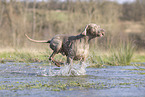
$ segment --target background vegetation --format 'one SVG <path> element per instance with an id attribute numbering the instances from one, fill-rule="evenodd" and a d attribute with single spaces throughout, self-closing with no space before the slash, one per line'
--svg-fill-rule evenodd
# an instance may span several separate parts
<path id="1" fill-rule="evenodd" d="M 91 60 L 97 56 L 99 49 L 103 53 L 115 51 L 114 48 L 118 48 L 118 52 L 123 52 L 127 55 L 126 58 L 131 57 L 135 46 L 137 52 L 141 51 L 142 53 L 145 49 L 145 10 L 144 12 L 145 6 L 145 0 L 136 0 L 133 2 L 120 4 L 120 3 L 107 0 L 49 0 L 43 0 L 38 2 L 37 0 L 9 0 L 9 2 L 6 0 L 1 0 L 0 3 L 0 43 L 1 53 L 6 48 L 12 48 L 16 49 L 29 48 L 29 49 L 34 48 L 39 51 L 44 50 L 49 46 L 46 44 L 35 44 L 28 41 L 24 35 L 26 32 L 30 36 L 35 39 L 51 39 L 54 35 L 59 34 L 78 34 L 82 32 L 87 24 L 91 23 L 95 23 L 99 25 L 106 30 L 106 35 L 102 38 L 94 39 L 90 45 L 91 49 L 90 51 L 96 51 L 95 53 L 91 52 L 93 56 L 89 59 Z M 114 56 L 112 60 L 118 60 L 118 62 L 122 61 L 124 57 L 118 53 L 113 52 L 112 55 Z M 117 56 L 123 57 L 118 59 Z M 47 49 L 48 51 L 51 49 Z M 109 63 L 111 62 L 106 61 Z M 126 63 L 127 62 L 125 58 Z"/>

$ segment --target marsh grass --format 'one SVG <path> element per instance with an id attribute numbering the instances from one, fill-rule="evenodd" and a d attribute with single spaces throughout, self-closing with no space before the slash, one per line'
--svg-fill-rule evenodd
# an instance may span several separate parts
<path id="1" fill-rule="evenodd" d="M 22 62 L 40 62 L 41 60 L 45 60 L 44 54 L 43 57 L 41 53 L 41 52 L 29 49 L 22 49 L 16 50 L 18 49 L 14 49 L 10 48 L 12 49 L 7 49 L 0 52 L 0 56 L 1 62 L 2 60 L 7 62 L 7 61 Z"/>
<path id="2" fill-rule="evenodd" d="M 132 62 L 136 62 L 143 63 L 145 62 L 145 52 L 141 51 L 143 52 L 136 52 L 133 57 Z"/>
<path id="3" fill-rule="evenodd" d="M 119 65 L 130 65 L 131 62 L 135 51 L 135 46 L 132 46 L 134 45 L 130 42 L 122 42 L 117 46 L 119 47 L 109 46 L 111 47 L 107 50 L 109 51 L 103 51 L 96 49 L 98 50 L 92 50 L 91 54 L 88 59 L 90 63 L 94 64 L 91 66 L 95 67 L 95 66 L 97 67 L 105 65 L 110 65 L 114 66 Z"/>
<path id="4" fill-rule="evenodd" d="M 28 48 L 22 49 L 14 49 L 10 48 L 10 49 L 1 50 L 0 53 L 0 61 L 1 63 L 8 62 L 23 62 L 27 63 L 31 62 L 29 63 L 36 62 L 43 62 L 47 63 L 51 61 L 48 60 L 48 58 L 51 54 L 52 53 L 50 49 L 46 48 L 48 49 L 38 50 L 40 49 L 26 49 Z M 65 57 L 59 54 L 55 56 L 55 59 L 59 61 L 65 62 Z"/>
<path id="5" fill-rule="evenodd" d="M 91 65 L 87 67 L 97 67 L 97 68 L 102 67 L 105 64 L 106 61 L 105 61 L 107 59 L 105 54 L 106 54 L 106 52 L 103 52 L 101 51 L 100 50 L 98 51 L 98 50 L 91 50 L 90 54 L 89 54 L 89 57 L 88 57 L 87 61 Z M 103 54 L 100 53 L 98 52 L 102 52 Z M 105 53 L 105 54 L 104 54 Z"/>
<path id="6" fill-rule="evenodd" d="M 44 83 L 40 82 L 34 82 L 26 83 L 22 82 L 18 83 L 20 82 L 16 83 L 18 82 L 12 84 L 8 84 L 2 85 L 0 86 L 0 90 L 19 90 L 30 89 L 28 90 L 33 89 L 45 89 L 49 91 L 58 91 L 71 90 L 69 91 L 76 90 L 91 89 L 105 89 L 111 86 L 109 85 L 106 87 L 107 84 L 103 82 L 99 83 L 101 82 L 96 83 L 92 82 L 85 82 L 73 81 L 63 82 L 57 81 L 56 83 L 54 82 L 48 82 Z"/>
<path id="7" fill-rule="evenodd" d="M 114 66 L 119 65 L 130 65 L 130 64 L 132 61 L 133 56 L 135 52 L 135 46 L 130 42 L 122 42 L 116 47 L 110 46 L 110 48 L 106 51 L 105 51 L 98 49 L 90 49 L 90 53 L 88 59 L 87 57 L 87 61 L 90 65 L 90 67 L 101 67 L 105 65 L 110 65 Z M 51 62 L 48 59 L 52 52 L 49 48 L 41 50 L 33 49 L 18 49 L 20 50 L 15 49 L 11 50 L 12 49 L 7 50 L 7 49 L 0 52 L 0 58 L 2 64 L 5 61 L 25 62 L 27 63 L 32 62 L 47 62 L 45 63 Z M 66 57 L 61 55 L 62 54 L 57 54 L 55 57 L 55 59 L 62 62 L 66 62 Z M 133 59 L 134 62 L 139 59 Z M 144 55 L 143 57 L 145 57 Z M 135 56 L 134 58 L 136 58 Z"/>
<path id="8" fill-rule="evenodd" d="M 76 90 L 80 90 L 95 89 L 99 90 L 102 89 L 108 89 L 116 87 L 125 88 L 123 87 L 128 88 L 130 88 L 130 85 L 137 87 L 139 86 L 135 84 L 137 83 L 132 82 L 134 83 L 129 82 L 113 83 L 113 84 L 105 82 L 89 82 L 73 81 L 68 81 L 66 82 L 62 81 L 64 82 L 57 80 L 59 81 L 53 82 L 49 82 L 45 81 L 47 82 L 37 81 L 37 80 L 35 81 L 30 81 L 29 83 L 21 82 L 14 82 L 10 84 L 6 84 L 0 85 L 0 90 L 12 90 L 10 91 L 24 90 L 29 89 L 27 90 L 38 89 L 44 89 L 48 91 L 63 91 L 68 90 L 66 91 L 70 90 L 68 91 Z M 9 83 L 7 82 L 1 81 L 0 83 Z M 144 84 L 142 83 L 141 83 L 139 84 Z"/>
<path id="9" fill-rule="evenodd" d="M 135 46 L 132 46 L 134 45 L 130 42 L 126 42 L 124 43 L 120 43 L 120 46 L 119 44 L 118 48 L 113 49 L 115 48 L 112 49 L 111 47 L 111 53 L 112 55 L 111 54 L 110 60 L 114 63 L 112 64 L 121 65 L 130 65 L 131 61 L 132 58 L 135 51 Z"/>

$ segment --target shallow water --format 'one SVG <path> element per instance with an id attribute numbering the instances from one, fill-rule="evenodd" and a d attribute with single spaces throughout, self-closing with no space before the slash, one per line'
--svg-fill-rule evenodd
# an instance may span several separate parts
<path id="1" fill-rule="evenodd" d="M 4 64 L 0 64 L 0 97 L 10 97 L 14 96 L 23 97 L 53 97 L 75 97 L 73 96 L 82 97 L 86 97 L 90 96 L 93 97 L 108 96 L 110 97 L 115 96 L 113 97 L 120 96 L 129 96 L 144 97 L 145 95 L 145 67 L 127 66 L 104 66 L 104 68 L 85 68 L 86 63 L 82 68 L 78 63 L 74 67 L 66 66 L 60 68 L 53 66 L 44 66 L 43 64 L 37 63 L 16 63 L 8 62 Z"/>

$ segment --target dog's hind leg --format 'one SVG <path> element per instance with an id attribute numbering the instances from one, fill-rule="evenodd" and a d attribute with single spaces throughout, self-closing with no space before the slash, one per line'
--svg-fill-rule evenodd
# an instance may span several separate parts
<path id="1" fill-rule="evenodd" d="M 54 51 L 49 58 L 49 60 L 51 60 L 56 66 L 60 67 L 61 65 L 59 64 L 63 64 L 62 63 L 55 60 L 54 61 L 54 57 L 57 53 L 58 52 Z"/>
<path id="2" fill-rule="evenodd" d="M 54 63 L 56 63 L 54 64 L 59 67 L 64 63 L 60 62 L 59 62 L 55 60 L 54 61 L 54 56 L 59 53 L 60 53 L 60 52 L 62 45 L 62 41 L 58 39 L 53 39 L 52 41 L 51 39 L 50 46 L 50 47 L 53 51 L 54 52 L 50 55 L 49 60 L 50 60 Z"/>

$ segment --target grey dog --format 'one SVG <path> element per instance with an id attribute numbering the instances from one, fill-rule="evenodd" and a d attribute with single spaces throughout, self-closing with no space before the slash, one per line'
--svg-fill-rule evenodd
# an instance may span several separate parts
<path id="1" fill-rule="evenodd" d="M 61 55 L 66 55 L 67 57 L 67 64 L 70 64 L 70 61 L 73 60 L 80 60 L 81 63 L 86 60 L 87 55 L 88 57 L 89 49 L 89 44 L 90 40 L 97 37 L 101 37 L 105 35 L 105 33 L 104 29 L 101 29 L 100 26 L 99 26 L 95 24 L 88 24 L 85 28 L 83 32 L 78 35 L 74 36 L 68 35 L 61 34 L 63 35 L 58 35 L 54 36 L 51 40 L 43 40 L 41 41 L 32 39 L 25 34 L 26 36 L 30 41 L 44 43 L 50 43 L 50 47 L 53 51 L 54 52 L 50 55 L 49 60 L 50 60 L 54 63 L 55 63 L 56 66 L 60 67 L 62 63 L 55 60 L 54 61 L 54 56 L 59 53 L 63 54 Z"/>

